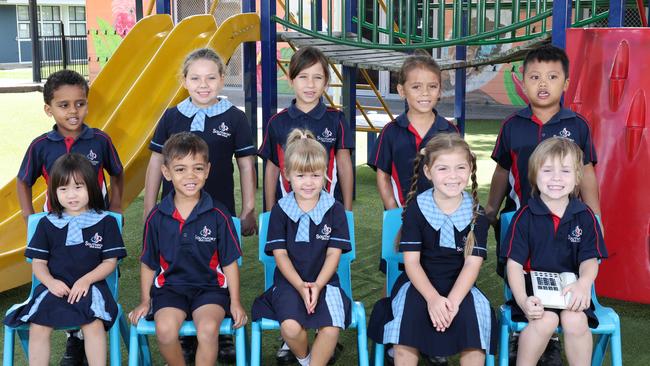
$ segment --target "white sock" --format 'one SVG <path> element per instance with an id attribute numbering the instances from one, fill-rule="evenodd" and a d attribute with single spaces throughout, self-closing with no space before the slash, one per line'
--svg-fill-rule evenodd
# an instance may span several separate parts
<path id="1" fill-rule="evenodd" d="M 309 366 L 311 359 L 311 354 L 309 353 L 306 357 L 301 359 L 301 358 L 296 357 L 297 359 L 297 360 L 301 366 Z"/>
<path id="2" fill-rule="evenodd" d="M 388 355 L 393 358 L 394 358 L 394 356 L 395 352 L 394 347 L 390 347 L 387 351 Z"/>

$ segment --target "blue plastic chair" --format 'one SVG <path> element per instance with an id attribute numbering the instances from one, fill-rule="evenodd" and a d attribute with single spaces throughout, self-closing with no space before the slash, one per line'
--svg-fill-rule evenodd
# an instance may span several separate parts
<path id="1" fill-rule="evenodd" d="M 146 320 L 142 317 L 136 326 L 131 325 L 130 329 L 129 366 L 136 366 L 142 364 L 147 366 L 152 365 L 148 340 L 147 336 L 151 335 L 155 335 L 155 322 Z M 245 327 L 241 327 L 237 329 L 232 328 L 232 318 L 226 318 L 221 322 L 219 333 L 221 335 L 235 335 L 236 363 L 237 366 L 245 366 L 247 357 L 246 346 Z M 196 336 L 196 330 L 193 321 L 184 321 L 179 331 L 179 336 Z M 240 244 L 242 246 L 241 233 L 241 225 L 240 220 L 236 217 L 232 217 Z M 241 256 L 237 263 L 241 268 Z"/>
<path id="2" fill-rule="evenodd" d="M 363 366 L 368 366 L 369 362 L 368 357 L 366 323 L 364 306 L 361 302 L 353 301 L 352 306 L 351 323 L 349 329 L 357 328 L 358 365 Z M 354 220 L 352 212 L 346 211 L 347 218 L 352 249 L 349 253 L 345 253 L 341 256 L 337 272 L 342 288 L 348 297 L 352 300 L 351 277 L 350 264 L 355 258 Z M 273 285 L 273 277 L 276 265 L 273 256 L 268 256 L 264 251 L 268 230 L 270 211 L 259 215 L 259 259 L 264 266 L 265 291 Z M 251 323 L 252 330 L 251 339 L 251 366 L 259 366 L 261 362 L 262 331 L 267 330 L 277 330 L 281 328 L 277 321 L 265 318 Z"/>
<path id="3" fill-rule="evenodd" d="M 400 263 L 403 263 L 403 254 L 396 250 L 396 246 L 395 239 L 401 228 L 402 224 L 402 208 L 394 208 L 396 209 L 387 210 L 383 213 L 381 257 L 386 261 L 386 294 L 390 295 L 397 279 L 402 272 L 399 267 Z M 383 366 L 385 349 L 384 344 L 376 344 L 374 352 L 375 366 Z M 494 366 L 494 355 L 486 355 L 486 366 Z"/>
<path id="4" fill-rule="evenodd" d="M 120 333 L 124 341 L 128 347 L 127 327 L 127 323 L 120 304 L 118 302 L 117 307 L 118 307 L 117 320 L 108 332 L 110 366 L 117 366 L 121 364 Z M 29 326 L 25 325 L 15 328 L 4 325 L 4 339 L 3 362 L 3 366 L 9 366 L 13 365 L 14 359 L 14 347 L 15 335 L 17 334 L 26 357 L 28 360 L 29 330 Z M 34 234 L 39 221 L 47 215 L 47 212 L 29 215 L 28 224 L 27 242 L 29 243 Z M 118 270 L 116 266 L 116 270 L 107 277 L 106 281 L 111 292 L 116 302 L 118 298 Z M 41 283 L 32 273 L 32 282 L 29 297 L 24 303 L 14 305 L 7 310 L 6 314 L 8 314 L 29 301 L 33 295 L 34 289 Z M 122 231 L 122 217 L 119 213 L 105 211 L 117 220 L 118 226 Z M 70 330 L 79 328 L 72 327 L 70 328 L 57 328 L 57 330 Z"/>
<path id="5" fill-rule="evenodd" d="M 595 307 L 595 313 L 598 319 L 599 323 L 598 327 L 590 331 L 597 336 L 592 355 L 592 366 L 602 365 L 608 345 L 611 343 L 611 366 L 622 366 L 622 354 L 621 341 L 620 320 L 618 314 L 611 308 L 602 306 L 598 301 L 594 287 L 592 285 L 592 301 Z M 505 304 L 500 307 L 500 336 L 499 365 L 506 366 L 509 364 L 509 336 L 511 332 L 520 332 L 529 324 L 526 322 L 516 322 L 511 319 L 511 307 Z M 506 235 L 515 212 L 508 212 L 501 214 L 501 246 L 506 242 Z M 506 301 L 512 299 L 512 294 L 506 280 L 504 283 L 504 296 Z M 561 333 L 561 326 L 556 330 Z"/>

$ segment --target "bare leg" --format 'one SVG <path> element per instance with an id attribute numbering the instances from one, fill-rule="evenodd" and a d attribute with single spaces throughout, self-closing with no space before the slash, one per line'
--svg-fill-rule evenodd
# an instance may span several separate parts
<path id="1" fill-rule="evenodd" d="M 550 338 L 559 324 L 559 317 L 554 312 L 544 311 L 542 318 L 530 321 L 527 327 L 520 333 L 518 346 L 517 359 L 517 366 L 535 366 L 542 354 Z"/>
<path id="2" fill-rule="evenodd" d="M 84 337 L 84 341 L 85 351 L 89 366 L 105 366 L 107 359 L 106 330 L 105 331 L 103 322 L 97 318 L 96 320 L 88 324 L 81 326 Z"/>
<path id="3" fill-rule="evenodd" d="M 185 364 L 179 339 L 179 330 L 182 323 L 186 317 L 186 313 L 178 308 L 166 307 L 159 310 L 154 314 L 154 318 L 156 327 L 156 334 L 160 351 L 163 357 L 169 366 L 184 366 Z"/>
<path id="4" fill-rule="evenodd" d="M 340 329 L 337 327 L 329 326 L 320 328 L 312 347 L 311 356 L 311 366 L 323 366 L 327 364 L 334 352 L 339 335 Z"/>
<path id="5" fill-rule="evenodd" d="M 32 323 L 30 323 L 29 334 L 29 366 L 46 366 L 49 364 L 50 352 L 50 338 L 53 328 Z"/>
<path id="6" fill-rule="evenodd" d="M 221 306 L 214 304 L 207 304 L 195 309 L 192 315 L 197 332 L 198 344 L 195 361 L 196 366 L 213 365 L 216 363 L 218 354 L 218 339 L 220 326 L 225 316 L 225 311 Z"/>
<path id="7" fill-rule="evenodd" d="M 419 352 L 416 348 L 408 346 L 400 345 L 395 344 L 393 347 L 395 353 L 394 358 L 394 366 L 413 366 L 418 364 L 419 358 Z"/>
<path id="8" fill-rule="evenodd" d="M 460 355 L 460 362 L 461 366 L 481 366 L 485 364 L 485 352 L 480 349 L 467 349 L 462 351 Z"/>
<path id="9" fill-rule="evenodd" d="M 574 312 L 569 310 L 565 310 L 560 313 L 560 318 L 564 333 L 565 347 L 566 356 L 571 366 L 575 366 L 590 365 L 593 346 L 593 341 L 586 314 L 582 311 L 578 312 Z"/>
<path id="10" fill-rule="evenodd" d="M 296 321 L 291 319 L 281 322 L 281 333 L 282 337 L 289 346 L 294 355 L 299 358 L 305 358 L 308 354 L 308 339 L 306 330 Z"/>

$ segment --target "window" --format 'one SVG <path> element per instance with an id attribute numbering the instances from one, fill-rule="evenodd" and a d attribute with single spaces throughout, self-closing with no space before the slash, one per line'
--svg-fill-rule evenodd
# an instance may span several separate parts
<path id="1" fill-rule="evenodd" d="M 60 8 L 57 6 L 39 6 L 39 31 L 40 35 L 45 36 L 57 36 L 61 35 L 61 25 Z"/>
<path id="2" fill-rule="evenodd" d="M 18 39 L 30 39 L 30 34 L 29 21 L 30 19 L 29 14 L 29 10 L 28 6 L 16 6 L 17 13 L 18 27 Z"/>
<path id="3" fill-rule="evenodd" d="M 81 6 L 71 6 L 68 8 L 69 14 L 69 35 L 82 35 L 86 34 L 86 18 L 85 7 Z"/>

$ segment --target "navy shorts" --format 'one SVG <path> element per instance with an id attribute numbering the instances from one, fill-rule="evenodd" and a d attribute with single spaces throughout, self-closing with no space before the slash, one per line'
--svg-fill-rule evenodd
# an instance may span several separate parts
<path id="1" fill-rule="evenodd" d="M 185 312 L 188 320 L 191 320 L 192 313 L 201 306 L 209 304 L 216 304 L 223 308 L 227 316 L 229 316 L 230 300 L 227 289 L 217 288 L 174 287 L 165 286 L 161 288 L 153 286 L 151 291 L 152 305 L 151 319 L 158 310 L 166 307 L 170 307 L 179 309 Z"/>

